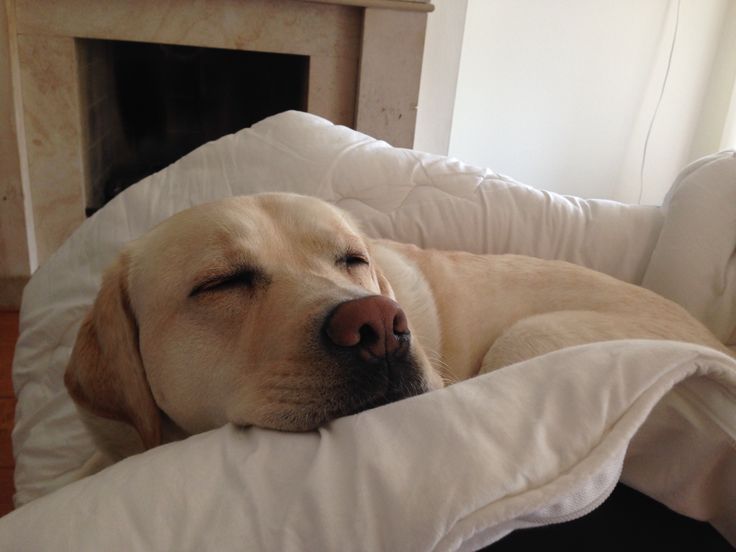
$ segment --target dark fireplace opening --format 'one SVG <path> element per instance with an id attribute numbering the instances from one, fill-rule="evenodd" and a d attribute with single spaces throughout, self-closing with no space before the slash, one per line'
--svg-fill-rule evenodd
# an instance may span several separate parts
<path id="1" fill-rule="evenodd" d="M 86 138 L 85 155 L 88 213 L 93 212 L 130 185 L 170 164 L 202 144 L 247 127 L 271 115 L 290 109 L 306 110 L 309 57 L 304 56 L 157 44 L 79 39 L 78 44 L 84 123 Z"/>

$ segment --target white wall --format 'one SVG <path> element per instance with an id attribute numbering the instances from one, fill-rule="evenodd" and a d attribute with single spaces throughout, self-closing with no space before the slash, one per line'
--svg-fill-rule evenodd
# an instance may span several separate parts
<path id="1" fill-rule="evenodd" d="M 736 1 L 730 0 L 727 4 L 716 52 L 711 70 L 708 87 L 699 119 L 690 154 L 693 159 L 726 148 L 736 149 Z M 724 118 L 723 113 L 729 114 Z"/>
<path id="2" fill-rule="evenodd" d="M 423 151 L 444 155 L 448 153 L 456 89 L 468 0 L 432 0 L 435 8 L 428 18 L 416 124 L 414 148 Z"/>
<path id="3" fill-rule="evenodd" d="M 640 194 L 639 172 L 644 141 L 659 95 L 673 35 L 677 0 L 462 0 L 449 11 L 447 4 L 456 0 L 435 0 L 437 11 L 430 15 L 425 56 L 415 148 L 442 154 L 448 153 L 472 164 L 487 167 L 534 186 L 563 193 L 636 202 Z M 725 22 L 734 17 L 736 0 L 681 0 L 678 38 L 669 79 L 649 143 L 642 200 L 653 204 L 660 201 L 680 167 L 707 149 L 713 149 L 713 136 L 725 132 L 723 108 L 713 109 L 707 99 L 718 98 L 722 107 L 733 91 L 711 83 L 717 81 L 734 83 L 736 55 L 724 55 L 721 47 L 734 43 Z M 451 93 L 458 36 L 462 39 L 455 94 Z M 460 3 L 466 4 L 464 31 L 459 33 Z"/>
<path id="4" fill-rule="evenodd" d="M 621 163 L 619 181 L 610 197 L 629 203 L 659 204 L 683 167 L 701 155 L 719 150 L 718 139 L 712 141 L 708 151 L 693 150 L 694 141 L 711 133 L 713 125 L 701 125 L 708 100 L 712 78 L 722 37 L 721 33 L 731 0 L 681 0 L 680 22 L 667 85 L 651 134 L 642 178 L 641 164 L 644 141 L 661 88 L 672 39 L 677 2 L 670 1 L 658 57 L 649 69 L 650 78 L 640 105 L 638 118 L 632 130 L 627 153 Z M 719 135 L 726 115 L 723 105 L 719 112 L 712 111 L 709 115 L 720 118 Z M 736 66 L 730 68 L 733 77 Z"/>
<path id="5" fill-rule="evenodd" d="M 589 197 L 610 197 L 615 186 L 633 122 L 649 73 L 649 61 L 655 57 L 668 0 L 623 0 L 616 2 L 573 0 L 546 2 L 535 0 L 469 0 L 463 49 L 449 153 L 472 163 L 489 167 L 536 187 Z M 637 17 L 631 17 L 632 7 L 636 7 Z"/>

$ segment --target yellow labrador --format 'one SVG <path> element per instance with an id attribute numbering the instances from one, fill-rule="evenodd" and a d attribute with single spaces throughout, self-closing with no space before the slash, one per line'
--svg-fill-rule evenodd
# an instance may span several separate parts
<path id="1" fill-rule="evenodd" d="M 105 276 L 98 297 L 80 330 L 64 379 L 100 449 L 113 461 L 162 443 L 231 423 L 287 430 L 311 430 L 332 419 L 420 393 L 564 347 L 598 341 L 627 338 L 671 339 L 698 343 L 732 354 L 703 326 L 679 306 L 651 292 L 579 266 L 512 255 L 489 255 L 423 250 L 411 245 L 367 239 L 343 211 L 317 199 L 287 194 L 268 194 L 224 200 L 180 212 L 128 246 Z"/>

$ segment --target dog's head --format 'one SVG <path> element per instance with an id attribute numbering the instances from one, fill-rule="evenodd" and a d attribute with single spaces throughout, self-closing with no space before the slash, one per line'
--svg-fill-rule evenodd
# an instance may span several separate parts
<path id="1" fill-rule="evenodd" d="M 197 207 L 175 215 L 130 245 L 106 274 L 92 310 L 82 325 L 64 378 L 69 392 L 81 407 L 100 416 L 133 424 L 148 449 L 161 442 L 161 412 L 190 435 L 229 423 L 287 430 L 309 430 L 335 418 L 437 388 L 443 383 L 410 333 L 410 324 L 371 254 L 371 245 L 344 212 L 317 199 L 282 193 L 235 198 Z"/>

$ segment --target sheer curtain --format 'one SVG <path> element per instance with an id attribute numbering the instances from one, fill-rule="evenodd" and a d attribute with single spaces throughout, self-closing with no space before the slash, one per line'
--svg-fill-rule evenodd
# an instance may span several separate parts
<path id="1" fill-rule="evenodd" d="M 697 157 L 736 146 L 736 0 L 467 0 L 460 40 L 447 43 L 448 25 L 460 19 L 446 5 L 457 0 L 435 0 L 436 12 L 430 15 L 418 114 L 416 148 L 453 156 L 507 174 L 536 187 L 583 196 L 653 204 L 660 202 L 680 168 Z M 432 51 L 443 51 L 441 64 L 436 64 Z M 453 91 L 446 81 L 456 83 Z"/>

